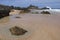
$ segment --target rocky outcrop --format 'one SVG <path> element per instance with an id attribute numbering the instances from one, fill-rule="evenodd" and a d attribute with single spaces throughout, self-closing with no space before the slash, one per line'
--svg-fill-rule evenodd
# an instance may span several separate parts
<path id="1" fill-rule="evenodd" d="M 51 10 L 51 7 L 47 6 L 40 9 L 43 10 L 47 9 Z"/>
<path id="2" fill-rule="evenodd" d="M 32 5 L 31 5 L 26 8 L 30 9 L 38 9 L 38 6 Z"/>
<path id="3" fill-rule="evenodd" d="M 9 16 L 9 14 L 10 10 L 0 10 L 0 18 L 2 18 L 8 16 Z"/>

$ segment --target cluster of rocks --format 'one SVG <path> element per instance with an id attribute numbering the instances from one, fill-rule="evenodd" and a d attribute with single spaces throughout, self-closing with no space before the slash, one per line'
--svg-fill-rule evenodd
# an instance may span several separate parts
<path id="1" fill-rule="evenodd" d="M 41 14 L 52 14 L 50 12 L 46 11 L 42 11 Z"/>
<path id="2" fill-rule="evenodd" d="M 18 35 L 16 36 L 20 35 L 23 35 L 28 31 L 24 29 L 17 26 L 16 26 L 14 27 L 13 27 L 9 29 L 12 35 Z"/>

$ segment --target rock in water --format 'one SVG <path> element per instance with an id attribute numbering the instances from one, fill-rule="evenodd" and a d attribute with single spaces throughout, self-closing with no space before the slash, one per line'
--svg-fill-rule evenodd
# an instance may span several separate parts
<path id="1" fill-rule="evenodd" d="M 20 35 L 24 35 L 27 31 L 22 28 L 16 26 L 14 27 L 13 27 L 9 29 L 12 35 L 18 35 L 16 36 Z"/>
<path id="2" fill-rule="evenodd" d="M 52 14 L 50 12 L 46 11 L 42 11 L 41 14 Z"/>

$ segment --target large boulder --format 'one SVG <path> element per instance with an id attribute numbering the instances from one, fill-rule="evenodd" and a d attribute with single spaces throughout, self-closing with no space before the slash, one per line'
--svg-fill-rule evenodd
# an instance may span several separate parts
<path id="1" fill-rule="evenodd" d="M 9 16 L 9 14 L 10 10 L 0 10 L 0 18 L 2 18 L 8 16 Z"/>
<path id="2" fill-rule="evenodd" d="M 16 36 L 20 35 L 23 35 L 28 31 L 24 29 L 16 26 L 14 27 L 13 27 L 9 29 L 12 35 L 18 35 Z"/>

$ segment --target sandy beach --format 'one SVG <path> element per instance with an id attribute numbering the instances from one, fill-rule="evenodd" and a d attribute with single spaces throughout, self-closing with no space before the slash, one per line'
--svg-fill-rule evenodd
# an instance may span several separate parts
<path id="1" fill-rule="evenodd" d="M 30 14 L 32 13 L 27 14 L 23 14 L 17 15 L 19 14 L 15 15 L 17 14 L 9 16 L 2 19 L 0 19 L 0 40 L 60 40 L 60 12 L 56 12 L 55 14 L 50 14 L 52 15 L 46 14 L 48 15 L 44 14 Z M 14 27 L 14 26 L 18 26 L 27 30 L 28 32 L 24 35 L 19 36 L 11 35 L 10 30 L 9 32 L 9 28 Z M 22 17 L 20 18 L 14 18 L 17 16 Z"/>

